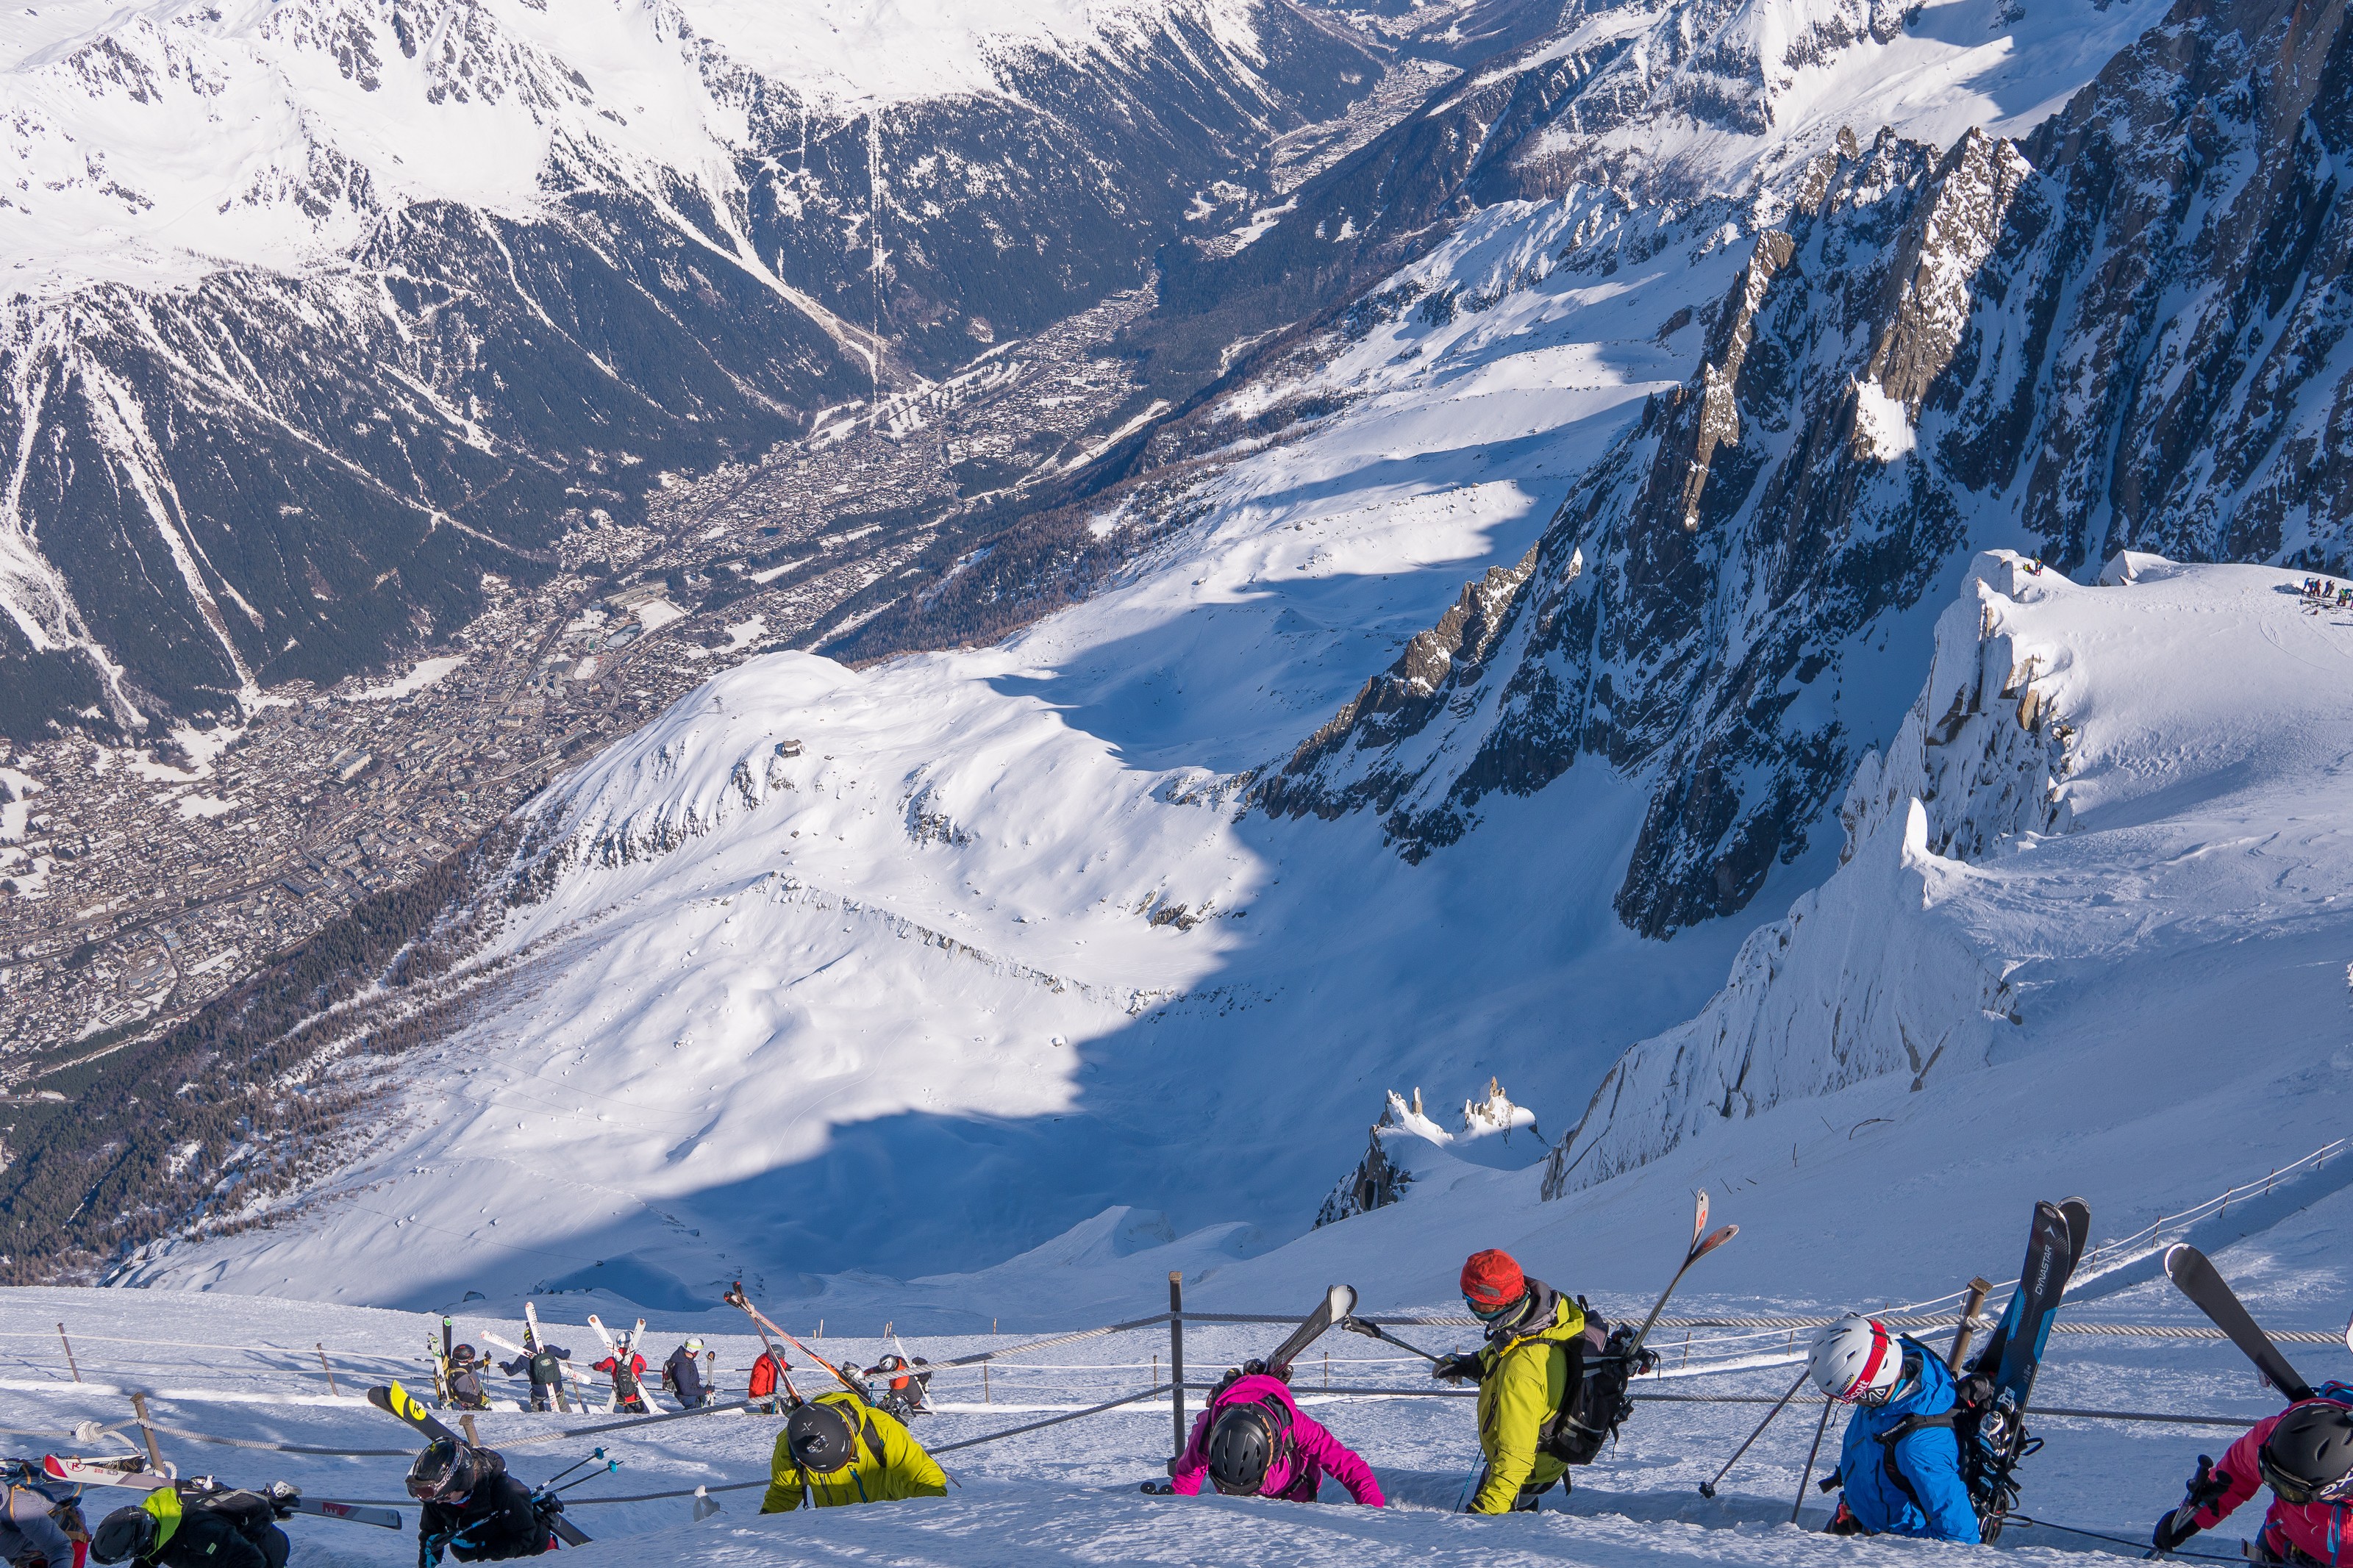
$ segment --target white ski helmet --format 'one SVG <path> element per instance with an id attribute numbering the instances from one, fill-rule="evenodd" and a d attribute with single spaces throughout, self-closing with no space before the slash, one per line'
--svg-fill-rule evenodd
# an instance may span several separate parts
<path id="1" fill-rule="evenodd" d="M 1902 1375 L 1903 1352 L 1886 1327 L 1879 1321 L 1851 1313 L 1833 1323 L 1817 1341 L 1810 1355 L 1809 1373 L 1815 1384 L 1832 1400 L 1850 1404 L 1878 1405 L 1885 1402 Z"/>
<path id="2" fill-rule="evenodd" d="M 704 1350 L 703 1341 L 699 1337 L 689 1337 L 684 1342 L 684 1349 L 691 1354 L 700 1354 Z"/>

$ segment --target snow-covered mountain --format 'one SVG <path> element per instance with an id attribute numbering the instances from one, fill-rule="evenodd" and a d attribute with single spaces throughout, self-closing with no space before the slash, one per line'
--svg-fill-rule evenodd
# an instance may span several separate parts
<path id="1" fill-rule="evenodd" d="M 0 436 L 15 455 L 0 523 L 0 725 L 21 735 L 88 706 L 111 716 L 215 710 L 259 681 L 337 676 L 479 609 L 480 574 L 543 572 L 558 538 L 601 510 L 627 517 L 653 475 L 756 451 L 890 374 L 949 365 L 1128 286 L 1197 189 L 1255 167 L 1275 133 L 1341 111 L 1383 68 L 1349 26 L 1276 0 L 1162 0 L 952 7 L 623 0 L 322 0 L 223 6 L 172 1 L 129 9 L 75 3 L 21 11 L 0 27 L 0 94 L 17 174 L 0 226 L 9 300 L 0 323 Z"/>
<path id="2" fill-rule="evenodd" d="M 2335 16 L 2186 8 L 2141 39 L 2127 4 L 2024 12 L 1960 4 L 1885 18 L 1753 12 L 1571 15 L 1560 54 L 1530 45 L 1468 79 L 1170 276 L 1176 298 L 1220 266 L 1207 320 L 1324 245 L 1333 277 L 1388 244 L 1426 252 L 1229 379 L 1138 457 L 1157 485 L 1107 504 L 1083 531 L 1120 563 L 1103 593 L 1001 645 L 857 669 L 791 655 L 724 675 L 540 801 L 501 883 L 479 1014 L 442 1048 L 400 1058 L 402 1113 L 283 1226 L 148 1248 L 121 1279 L 258 1290 L 588 1287 L 681 1305 L 740 1270 L 812 1300 L 951 1303 L 1060 1277 L 1115 1296 L 1172 1266 L 1249 1275 L 1368 1153 L 1365 1121 L 1391 1089 L 1471 1097 L 1496 1079 L 1566 1142 L 1540 1169 L 1488 1170 L 1423 1137 L 1405 1202 L 1339 1217 L 1277 1255 L 1368 1261 L 1402 1234 L 1426 1237 L 1425 1296 L 1450 1226 L 1551 1237 L 1651 1187 L 1589 1181 L 1650 1164 L 1754 1184 L 1813 1147 L 1849 1187 L 1807 1191 L 1842 1224 L 1922 1146 L 1865 1131 L 1936 1116 L 1983 1139 L 1938 1155 L 2015 1199 L 2017 1148 L 2064 1162 L 2175 1128 L 2206 1088 L 2180 1021 L 2269 977 L 2277 903 L 2217 881 L 2211 924 L 2165 925 L 2159 907 L 2084 920 L 2211 837 L 2200 802 L 2258 841 L 2327 790 L 2324 750 L 2270 759 L 2224 689 L 2151 674 L 2201 635 L 2294 732 L 2333 733 L 2337 629 L 2296 609 L 2292 573 L 2250 565 L 2094 589 L 2086 581 L 2118 545 L 2330 563 L 2334 197 L 2326 152 L 2342 81 L 2250 62 L 2335 57 Z M 2334 1089 L 2306 1069 L 2326 1009 L 2306 988 L 2334 927 L 2316 892 L 2294 993 L 2232 1100 L 2240 1143 L 2321 1142 Z M 1539 143 L 1574 151 L 1558 194 L 1481 197 L 1468 170 L 1531 171 Z M 1436 205 L 1331 205 L 1413 163 L 1420 136 Z M 2085 1127 L 2071 1075 L 2130 1072 L 2147 1088 Z M 2052 784 L 2095 765 L 2173 786 L 2081 799 Z M 2220 1148 L 2168 1173 L 2169 1201 L 2229 1177 Z M 1463 132 L 1540 81 L 1520 135 Z M 2027 993 L 2058 931 L 2081 932 L 2080 963 Z M 2109 983 L 2146 963 L 2165 979 L 2152 1013 Z M 2281 771 L 2283 794 L 2233 795 L 2250 760 Z M 2323 889 L 2337 877 L 2318 847 L 2282 876 Z M 2053 882 L 1993 878 L 2025 845 Z M 207 1224 L 248 1220 L 231 1180 Z M 2126 1066 L 2146 1037 L 2167 1072 Z M 2003 897 L 2048 905 L 2005 924 Z"/>

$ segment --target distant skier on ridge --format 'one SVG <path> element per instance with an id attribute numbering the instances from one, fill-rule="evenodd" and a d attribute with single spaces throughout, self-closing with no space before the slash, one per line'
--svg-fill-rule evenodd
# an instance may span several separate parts
<path id="1" fill-rule="evenodd" d="M 1813 1345 L 1808 1367 L 1813 1382 L 1831 1400 L 1855 1407 L 1845 1430 L 1835 1479 L 1844 1496 L 1829 1529 L 1835 1534 L 1890 1534 L 1979 1544 L 1979 1521 L 1962 1474 L 1959 1445 L 1948 1417 L 1957 1403 L 1955 1382 L 1940 1356 L 1908 1336 L 1894 1335 L 1879 1321 L 1849 1314 L 1831 1326 Z"/>
<path id="2" fill-rule="evenodd" d="M 2191 1536 L 2220 1524 L 2264 1484 L 2274 1494 L 2256 1541 L 2254 1562 L 2274 1563 L 2330 1563 L 2339 1561 L 2353 1499 L 2353 1385 L 2332 1382 L 2275 1415 L 2261 1420 L 2233 1443 L 2218 1466 L 2202 1456 L 2185 1502 L 2158 1520 L 2151 1542 L 2158 1552 L 2177 1552 Z"/>
<path id="3" fill-rule="evenodd" d="M 1285 1381 L 1254 1361 L 1222 1382 L 1195 1422 L 1187 1446 L 1171 1469 L 1171 1488 L 1176 1495 L 1198 1496 L 1206 1477 L 1219 1493 L 1314 1502 L 1322 1476 L 1328 1473 L 1344 1485 L 1357 1503 L 1378 1508 L 1387 1502 L 1370 1466 L 1328 1430 L 1297 1408 Z"/>

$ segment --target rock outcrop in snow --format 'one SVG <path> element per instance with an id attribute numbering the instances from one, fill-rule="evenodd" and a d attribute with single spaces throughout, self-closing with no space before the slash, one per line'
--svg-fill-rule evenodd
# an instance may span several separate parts
<path id="1" fill-rule="evenodd" d="M 2138 585 L 2085 588 L 2010 552 L 1981 556 L 1938 623 L 1932 672 L 1890 748 L 1863 759 L 1841 810 L 1849 838 L 1841 870 L 1745 942 L 1724 989 L 1693 1021 L 1634 1047 L 1605 1074 L 1579 1123 L 1551 1152 L 1543 1194 L 1556 1199 L 1652 1161 L 1717 1126 L 1883 1079 L 1920 1092 L 2015 1056 L 2031 991 L 2081 992 L 2091 975 L 2179 948 L 2185 962 L 2205 943 L 2292 928 L 2304 917 L 2273 900 L 2273 887 L 2322 888 L 2300 845 L 2281 847 L 2286 863 L 2211 875 L 2198 868 L 2216 841 L 2253 845 L 2295 815 L 2314 781 L 2291 763 L 2338 727 L 2320 713 L 2353 660 L 2337 619 L 2303 609 L 2284 574 L 2240 568 L 2179 568 L 2156 558 Z M 2282 690 L 2323 669 L 2312 693 Z"/>
<path id="2" fill-rule="evenodd" d="M 1449 1166 L 1473 1165 L 1497 1169 L 1518 1169 L 1534 1163 L 1543 1143 L 1533 1111 L 1514 1103 L 1492 1078 L 1484 1099 L 1465 1100 L 1459 1126 L 1451 1131 L 1425 1114 L 1419 1088 L 1409 1102 L 1394 1090 L 1388 1092 L 1380 1120 L 1371 1128 L 1366 1158 L 1325 1196 L 1314 1223 L 1318 1227 L 1400 1201 L 1412 1184 Z"/>

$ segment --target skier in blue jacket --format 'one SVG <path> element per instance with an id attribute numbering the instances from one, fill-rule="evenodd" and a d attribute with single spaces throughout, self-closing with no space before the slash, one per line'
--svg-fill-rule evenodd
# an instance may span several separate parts
<path id="1" fill-rule="evenodd" d="M 1810 1360 L 1810 1375 L 1829 1398 L 1856 1407 L 1846 1427 L 1836 1479 L 1844 1499 L 1831 1528 L 1835 1532 L 1903 1535 L 1978 1544 L 1979 1521 L 1961 1474 L 1959 1446 L 1950 1423 L 1928 1424 L 1923 1419 L 1947 1415 L 1957 1404 L 1954 1381 L 1939 1355 L 1907 1336 L 1894 1335 L 1879 1321 L 1851 1314 L 1831 1326 L 1814 1346 Z"/>

